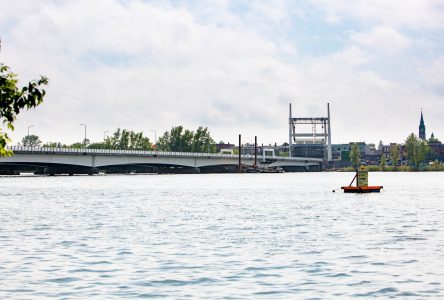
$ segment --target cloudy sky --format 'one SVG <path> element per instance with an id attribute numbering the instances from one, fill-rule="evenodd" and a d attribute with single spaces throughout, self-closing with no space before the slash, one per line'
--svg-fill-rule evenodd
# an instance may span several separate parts
<path id="1" fill-rule="evenodd" d="M 104 131 L 113 131 L 118 127 L 144 132 L 153 140 L 155 129 L 158 135 L 176 125 L 194 129 L 201 125 L 208 127 L 216 141 L 235 142 L 240 132 L 248 142 L 257 134 L 260 143 L 281 143 L 288 140 L 288 103 L 293 102 L 293 115 L 303 117 L 326 116 L 326 102 L 331 103 L 333 143 L 354 141 L 379 142 L 402 142 L 411 131 L 417 133 L 421 107 L 424 113 L 428 136 L 433 131 L 438 138 L 444 139 L 444 2 L 440 0 L 341 0 L 257 1 L 201 0 L 191 1 L 94 0 L 58 1 L 42 0 L 0 1 L 0 35 L 2 42 L 0 60 L 18 73 L 22 83 L 44 74 L 50 79 L 45 102 L 37 109 L 20 114 L 12 137 L 15 144 L 26 134 L 28 125 L 33 125 L 31 133 L 39 135 L 43 141 L 61 141 L 67 143 L 83 140 L 83 122 L 88 125 L 88 139 L 102 141 Z"/>

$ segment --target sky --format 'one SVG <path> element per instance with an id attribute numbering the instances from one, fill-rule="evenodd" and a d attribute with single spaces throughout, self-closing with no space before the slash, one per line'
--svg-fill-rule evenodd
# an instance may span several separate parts
<path id="1" fill-rule="evenodd" d="M 332 143 L 345 143 L 356 141 L 375 143 L 403 142 L 410 132 L 417 133 L 422 108 L 428 136 L 433 132 L 438 139 L 444 139 L 444 2 L 440 0 L 299 0 L 235 1 L 225 0 L 166 0 L 162 1 L 122 0 L 38 0 L 0 1 L 0 31 L 1 45 L 0 60 L 18 74 L 22 85 L 44 74 L 50 80 L 45 101 L 36 109 L 20 113 L 11 136 L 15 145 L 29 130 L 43 141 L 77 142 L 83 139 L 84 127 L 79 124 L 87 124 L 87 137 L 92 141 L 99 141 L 119 128 L 143 132 L 152 140 L 178 124 L 194 131 L 199 126 L 208 127 L 214 140 L 235 143 L 240 133 L 248 143 L 257 135 L 259 144 L 288 142 L 288 104 L 293 103 L 293 117 L 326 117 L 328 101 L 331 107 Z"/>

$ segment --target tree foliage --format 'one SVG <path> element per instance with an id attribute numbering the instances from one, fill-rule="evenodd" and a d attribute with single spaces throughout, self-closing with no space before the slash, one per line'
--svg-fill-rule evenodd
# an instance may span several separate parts
<path id="1" fill-rule="evenodd" d="M 47 142 L 43 144 L 42 147 L 57 148 L 66 148 L 69 147 L 65 144 L 60 143 L 62 142 Z"/>
<path id="2" fill-rule="evenodd" d="M 423 163 L 427 154 L 430 150 L 430 149 L 426 142 L 418 138 L 415 134 L 411 133 L 407 138 L 405 142 L 406 151 L 407 153 L 407 158 L 409 162 L 413 167 L 415 171 L 418 171 L 421 163 Z"/>
<path id="3" fill-rule="evenodd" d="M 400 146 L 398 145 L 392 145 L 390 148 L 390 155 L 392 166 L 396 167 L 397 164 L 400 158 Z"/>
<path id="4" fill-rule="evenodd" d="M 351 146 L 350 157 L 350 162 L 351 162 L 353 167 L 356 169 L 361 160 L 359 148 L 357 144 L 355 143 L 354 142 Z"/>
<path id="5" fill-rule="evenodd" d="M 386 158 L 384 154 L 382 154 L 381 157 L 379 166 L 382 171 L 384 171 L 386 167 L 387 163 Z"/>
<path id="6" fill-rule="evenodd" d="M 85 148 L 85 146 L 84 142 L 78 142 L 74 143 L 68 146 L 68 148 L 80 149 Z"/>
<path id="7" fill-rule="evenodd" d="M 89 139 L 84 140 L 81 142 L 77 142 L 70 145 L 63 144 L 59 142 L 53 142 L 45 143 L 42 147 L 78 148 L 101 149 L 129 150 L 152 150 L 152 145 L 150 142 L 148 137 L 143 136 L 143 132 L 136 133 L 136 132 L 118 128 L 112 135 L 106 138 L 104 142 L 92 142 L 90 143 Z"/>
<path id="8" fill-rule="evenodd" d="M 37 135 L 28 135 L 22 138 L 22 145 L 28 147 L 40 147 L 42 143 L 42 142 L 40 139 Z"/>
<path id="9" fill-rule="evenodd" d="M 209 131 L 207 127 L 203 127 L 201 126 L 194 132 L 187 129 L 184 130 L 183 126 L 176 126 L 178 127 L 173 127 L 170 131 L 166 131 L 158 140 L 157 145 L 157 149 L 161 151 L 189 152 L 198 152 L 205 153 L 209 152 L 213 153 L 216 151 L 215 142 L 211 136 Z"/>
<path id="10" fill-rule="evenodd" d="M 136 132 L 118 128 L 113 134 L 113 135 L 106 138 L 104 144 L 104 149 L 109 149 L 130 150 L 151 150 L 152 146 L 148 137 L 143 136 L 143 132 Z"/>
<path id="11" fill-rule="evenodd" d="M 90 140 L 87 138 L 85 138 L 81 143 L 83 148 L 87 148 L 90 144 Z"/>
<path id="12" fill-rule="evenodd" d="M 27 86 L 22 87 L 18 87 L 18 82 L 17 75 L 11 72 L 8 66 L 0 63 L 0 119 L 10 131 L 14 130 L 13 124 L 17 116 L 22 109 L 28 109 L 33 108 L 41 104 L 45 95 L 45 91 L 42 87 L 48 84 L 48 79 L 43 76 L 40 79 L 29 82 Z M 5 149 L 6 144 L 9 140 L 7 133 L 0 130 L 0 156 L 13 154 Z"/>
<path id="13" fill-rule="evenodd" d="M 87 147 L 90 149 L 107 149 L 106 146 L 107 145 L 103 142 L 94 142 L 90 143 Z"/>

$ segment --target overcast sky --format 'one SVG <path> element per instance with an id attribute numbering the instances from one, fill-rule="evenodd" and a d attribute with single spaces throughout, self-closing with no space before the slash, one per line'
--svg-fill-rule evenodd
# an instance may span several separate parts
<path id="1" fill-rule="evenodd" d="M 0 60 L 18 73 L 22 83 L 44 74 L 50 79 L 45 102 L 36 109 L 20 114 L 12 137 L 15 144 L 26 134 L 28 125 L 34 125 L 30 132 L 40 136 L 43 141 L 59 141 L 70 143 L 84 139 L 82 123 L 87 123 L 88 139 L 102 141 L 104 131 L 113 132 L 117 127 L 145 132 L 153 141 L 155 129 L 158 136 L 173 126 L 180 125 L 190 129 L 207 125 L 216 141 L 235 142 L 240 132 L 248 143 L 257 135 L 260 144 L 288 142 L 288 103 L 293 102 L 293 115 L 299 117 L 326 116 L 326 103 L 331 102 L 332 142 L 339 143 L 352 141 L 379 142 L 402 142 L 411 131 L 417 134 L 421 107 L 423 111 L 429 137 L 432 132 L 444 141 L 444 0 L 372 0 L 228 1 L 223 0 L 169 1 L 82 0 L 70 1 L 0 0 L 0 35 L 2 42 Z"/>

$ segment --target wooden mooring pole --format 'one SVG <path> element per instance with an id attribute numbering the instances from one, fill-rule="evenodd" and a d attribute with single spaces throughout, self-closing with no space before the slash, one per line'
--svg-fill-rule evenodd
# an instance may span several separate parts
<path id="1" fill-rule="evenodd" d="M 254 153 L 254 167 L 256 170 L 257 166 L 257 136 L 255 136 Z"/>
<path id="2" fill-rule="evenodd" d="M 241 159 L 242 146 L 241 143 L 241 134 L 239 134 L 239 147 L 238 162 L 238 172 L 240 173 L 242 172 Z"/>

